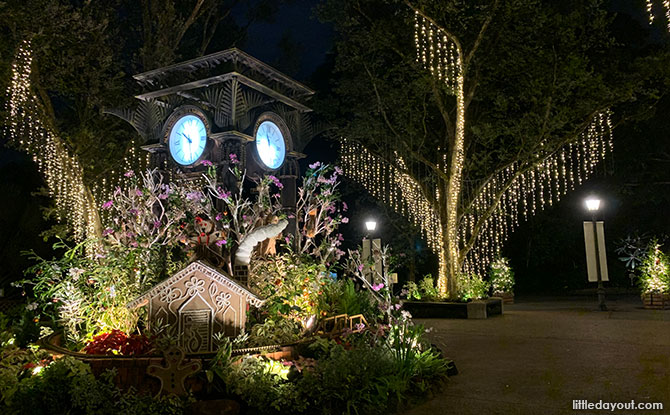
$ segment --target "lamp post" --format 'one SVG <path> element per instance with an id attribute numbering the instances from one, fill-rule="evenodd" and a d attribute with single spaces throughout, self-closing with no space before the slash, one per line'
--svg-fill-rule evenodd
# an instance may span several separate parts
<path id="1" fill-rule="evenodd" d="M 600 261 L 600 251 L 598 234 L 597 229 L 597 221 L 596 216 L 602 202 L 597 197 L 591 196 L 585 200 L 585 204 L 588 211 L 591 212 L 591 217 L 594 239 L 597 286 L 597 293 L 599 306 L 600 310 L 604 311 L 608 310 L 605 304 L 605 292 L 602 279 L 602 273 Z"/>
<path id="2" fill-rule="evenodd" d="M 372 236 L 370 235 L 377 229 L 377 224 L 376 220 L 372 218 L 368 218 L 365 222 L 365 228 L 367 232 L 363 239 L 362 250 L 362 260 L 364 264 L 371 263 L 371 266 L 366 265 L 364 269 L 364 274 L 367 280 L 371 284 L 375 284 L 377 279 L 383 276 L 383 267 L 380 256 L 381 250 L 381 238 L 368 239 Z M 376 274 L 378 277 L 374 278 Z"/>

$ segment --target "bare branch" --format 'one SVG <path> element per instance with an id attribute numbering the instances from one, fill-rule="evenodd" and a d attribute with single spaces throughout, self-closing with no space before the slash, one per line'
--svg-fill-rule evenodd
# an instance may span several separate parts
<path id="1" fill-rule="evenodd" d="M 177 49 L 182 39 L 186 32 L 190 27 L 196 21 L 200 15 L 200 11 L 202 7 L 206 0 L 197 0 L 197 1 L 190 15 L 184 23 L 181 28 L 174 40 L 173 49 Z"/>
<path id="2" fill-rule="evenodd" d="M 482 26 L 472 48 L 465 58 L 463 64 L 465 70 L 467 70 L 470 62 L 473 58 L 482 41 L 489 26 L 492 20 L 499 1 L 500 0 L 495 0 L 492 6 L 491 12 L 490 12 Z"/>
<path id="3" fill-rule="evenodd" d="M 367 65 L 364 64 L 365 69 L 370 79 L 377 101 L 378 110 L 382 116 L 387 127 L 398 139 L 397 142 L 401 145 L 406 152 L 405 154 L 409 155 L 417 161 L 421 162 L 434 171 L 444 180 L 448 180 L 448 176 L 434 163 L 431 162 L 418 152 L 410 148 L 404 140 L 404 136 L 401 136 L 392 125 L 383 106 L 382 100 L 373 76 L 370 71 Z"/>

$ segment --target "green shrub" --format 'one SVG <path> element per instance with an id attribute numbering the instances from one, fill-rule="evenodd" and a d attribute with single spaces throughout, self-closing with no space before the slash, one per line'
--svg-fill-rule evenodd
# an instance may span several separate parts
<path id="1" fill-rule="evenodd" d="M 432 276 L 426 275 L 419 283 L 418 287 L 424 299 L 429 301 L 438 299 L 439 295 L 438 291 L 434 283 Z"/>
<path id="2" fill-rule="evenodd" d="M 188 401 L 177 398 L 155 398 L 130 392 L 124 393 L 113 385 L 114 372 L 108 372 L 97 379 L 92 374 L 89 366 L 71 357 L 64 357 L 52 363 L 36 374 L 20 379 L 15 392 L 10 400 L 3 402 L 7 406 L 1 412 L 8 415 L 21 414 L 41 415 L 74 414 L 101 415 L 115 415 L 119 413 L 155 415 L 174 415 L 182 413 Z"/>
<path id="3" fill-rule="evenodd" d="M 325 266 L 307 258 L 292 254 L 285 254 L 267 259 L 255 261 L 250 278 L 251 288 L 261 296 L 265 301 L 262 309 L 272 318 L 287 318 L 304 322 L 311 316 L 316 314 L 316 305 L 326 285 L 332 282 L 331 278 L 327 276 L 327 270 Z"/>
<path id="4" fill-rule="evenodd" d="M 483 280 L 481 276 L 474 274 L 460 274 L 458 278 L 458 297 L 464 301 L 480 299 L 485 298 L 489 290 L 489 283 Z"/>
<path id="5" fill-rule="evenodd" d="M 439 294 L 434 282 L 434 278 L 429 274 L 422 278 L 418 285 L 412 281 L 407 282 L 403 288 L 400 296 L 405 296 L 409 300 L 420 300 L 431 301 L 439 299 Z"/>
<path id="6" fill-rule="evenodd" d="M 409 300 L 422 300 L 422 295 L 417 284 L 413 281 L 408 281 L 404 286 L 402 292 L 401 290 L 401 295 L 406 297 Z"/>
<path id="7" fill-rule="evenodd" d="M 254 409 L 253 413 L 277 413 L 284 409 L 290 408 L 293 413 L 300 413 L 306 408 L 307 402 L 301 397 L 296 384 L 289 381 L 289 375 L 291 368 L 278 361 L 247 355 L 231 359 L 231 342 L 222 345 L 206 371 L 207 379 L 218 391 L 225 391 L 240 398 Z"/>
<path id="8" fill-rule="evenodd" d="M 354 315 L 363 314 L 369 322 L 375 321 L 378 317 L 379 311 L 375 304 L 375 302 L 368 290 L 356 290 L 354 282 L 349 279 L 342 279 L 329 284 L 324 287 L 323 295 L 319 299 L 318 308 L 320 318 L 343 314 Z"/>
<path id="9" fill-rule="evenodd" d="M 295 342 L 300 338 L 302 327 L 298 322 L 288 319 L 272 319 L 268 318 L 264 322 L 253 326 L 247 341 L 249 346 L 259 346 L 283 344 L 287 344 Z"/>
<path id="10" fill-rule="evenodd" d="M 231 358 L 232 343 L 224 341 L 215 358 L 205 373 L 213 389 L 233 395 L 247 403 L 252 409 L 251 413 L 268 414 L 375 414 L 384 413 L 394 409 L 408 401 L 419 398 L 446 378 L 448 363 L 422 339 L 425 332 L 423 326 L 413 325 L 405 312 L 397 323 L 357 333 L 346 334 L 336 339 L 319 338 L 305 349 L 307 356 L 290 362 L 276 362 L 261 357 L 247 356 Z"/>
<path id="11" fill-rule="evenodd" d="M 396 367 L 392 358 L 383 348 L 367 347 L 359 347 L 348 350 L 339 346 L 331 349 L 329 356 L 320 359 L 314 371 L 305 373 L 300 382 L 301 389 L 313 399 L 313 405 L 320 414 L 373 414 L 385 412 L 389 402 L 389 397 L 402 392 L 406 389 L 402 376 L 395 371 Z"/>

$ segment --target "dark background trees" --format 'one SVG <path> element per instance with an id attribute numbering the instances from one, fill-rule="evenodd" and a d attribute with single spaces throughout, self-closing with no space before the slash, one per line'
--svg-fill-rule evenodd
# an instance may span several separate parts
<path id="1" fill-rule="evenodd" d="M 318 89 L 320 99 L 312 105 L 322 115 L 341 105 L 327 97 L 343 75 L 333 72 L 335 52 L 325 64 L 313 71 L 331 45 L 329 23 L 321 26 L 310 18 L 317 0 L 220 2 L 150 0 L 143 1 L 10 0 L 0 3 L 0 87 L 5 91 L 12 57 L 18 43 L 31 34 L 37 57 L 37 83 L 41 99 L 51 107 L 52 122 L 66 142 L 82 156 L 89 179 L 93 180 L 121 159 L 134 133 L 130 127 L 114 117 L 100 115 L 100 108 L 126 106 L 137 91 L 130 75 L 167 63 L 226 48 L 234 44 Z M 607 33 L 614 38 L 606 53 L 589 55 L 593 65 L 625 95 L 639 79 L 648 79 L 628 104 L 615 109 L 618 119 L 627 121 L 615 129 L 615 153 L 588 183 L 558 204 L 533 218 L 514 233 L 504 253 L 512 258 L 522 291 L 553 290 L 584 287 L 581 198 L 591 189 L 601 190 L 608 196 L 606 214 L 608 243 L 634 230 L 662 233 L 668 231 L 667 198 L 667 157 L 668 151 L 666 104 L 663 100 L 656 111 L 652 103 L 665 94 L 665 69 L 656 60 L 639 58 L 661 54 L 667 43 L 664 21 L 660 17 L 654 27 L 647 27 L 642 4 L 613 0 L 600 5 L 607 13 Z M 36 205 L 48 206 L 48 198 L 31 195 L 40 181 L 29 159 L 5 148 L 0 158 L 3 171 L 3 218 L 0 241 L 3 252 L 4 275 L 20 273 L 18 251 L 39 245 L 41 232 L 54 224 L 37 217 Z M 346 182 L 343 188 L 350 202 L 352 222 L 345 231 L 352 246 L 362 235 L 362 220 L 369 214 L 379 214 L 383 239 L 394 242 L 398 252 L 416 256 L 417 275 L 433 271 L 435 264 L 424 243 L 406 223 L 399 230 L 391 225 L 403 219 L 376 206 L 368 196 L 356 204 L 362 188 Z M 546 93 L 529 89 L 522 76 L 540 73 L 550 66 L 523 67 L 510 72 L 523 81 L 509 86 L 513 91 L 496 92 L 495 83 L 509 81 L 501 68 L 492 88 L 477 87 L 483 98 L 475 118 L 484 126 L 477 133 L 476 145 L 485 145 L 497 129 L 508 128 L 510 136 L 518 132 L 508 124 L 497 124 L 492 116 L 487 126 L 485 100 L 503 108 L 518 107 L 522 104 L 508 97 L 523 92 L 526 100 L 541 99 Z M 513 44 L 530 48 L 536 40 L 524 43 L 523 36 L 531 36 L 534 27 L 549 25 L 544 42 L 561 32 L 554 29 L 564 23 L 578 32 L 577 22 L 542 22 L 530 7 L 518 15 L 518 37 L 492 44 L 488 62 L 519 60 L 523 50 L 513 50 L 515 57 L 506 56 Z M 485 5 L 493 2 L 461 2 L 465 8 L 442 22 L 475 27 Z M 316 141 L 306 149 L 311 161 L 332 157 L 334 147 L 325 146 L 323 141 Z M 629 283 L 622 270 L 617 269 L 610 243 L 610 269 L 620 285 Z M 178 37 L 197 4 L 202 2 L 194 22 Z M 430 12 L 445 16 L 450 3 L 441 2 Z M 505 155 L 495 153 L 477 162 L 484 166 Z M 588 7 L 592 2 L 578 2 L 574 8 Z M 599 37 L 603 33 L 595 31 L 588 36 Z M 14 217 L 20 205 L 22 217 Z M 507 2 L 520 8 L 521 2 Z M 563 4 L 565 14 L 571 3 Z M 393 24 L 405 25 L 401 18 Z M 475 32 L 465 32 L 471 40 Z M 548 53 L 538 49 L 536 56 Z M 412 47 L 410 36 L 405 46 Z M 398 11 L 406 7 L 398 2 Z M 478 66 L 487 67 L 484 59 Z"/>

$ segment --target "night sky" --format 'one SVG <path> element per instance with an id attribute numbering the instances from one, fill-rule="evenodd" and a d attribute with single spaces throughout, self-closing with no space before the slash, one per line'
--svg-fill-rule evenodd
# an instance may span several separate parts
<path id="1" fill-rule="evenodd" d="M 303 81 L 307 80 L 320 65 L 324 63 L 325 58 L 332 45 L 333 31 L 330 25 L 321 23 L 316 16 L 315 8 L 319 2 L 318 0 L 294 0 L 282 7 L 271 23 L 262 22 L 254 24 L 250 27 L 246 41 L 240 48 L 263 61 L 271 64 L 276 63 L 280 56 L 279 41 L 283 36 L 287 36 L 293 41 L 300 52 L 299 61 L 299 71 L 287 74 L 298 80 Z M 241 18 L 246 10 L 246 6 L 242 5 L 234 12 Z"/>

